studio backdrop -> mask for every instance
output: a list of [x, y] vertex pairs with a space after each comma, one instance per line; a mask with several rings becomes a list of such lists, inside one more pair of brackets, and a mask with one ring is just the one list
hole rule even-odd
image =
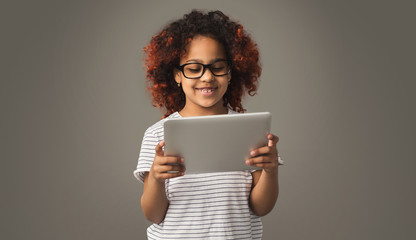
[[279, 169], [280, 195], [274, 210], [263, 219], [264, 239], [300, 240], [337, 239], [416, 239], [414, 223], [416, 197], [415, 186], [415, 76], [415, 4], [410, 1], [285, 1], [250, 1], [246, 0], [180, 1], [3, 1], [1, 5], [1, 84], [0, 88], [1, 120], [1, 239], [65, 240], [84, 239], [146, 239], [146, 228], [151, 224], [144, 217], [139, 203], [143, 185], [133, 177], [144, 131], [164, 114], [153, 107], [146, 87], [142, 50], [156, 33], [167, 23], [194, 9], [207, 10], [220, 10], [243, 24], [259, 46], [263, 71], [257, 96], [244, 98], [243, 105], [249, 112], [268, 111], [272, 113], [272, 132], [281, 137], [277, 147], [286, 164]]

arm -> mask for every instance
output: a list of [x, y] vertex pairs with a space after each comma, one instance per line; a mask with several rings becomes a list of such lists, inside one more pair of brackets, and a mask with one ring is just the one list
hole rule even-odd
[[[167, 179], [184, 175], [185, 168], [182, 164], [184, 162], [182, 158], [171, 156], [165, 156], [162, 148], [164, 145], [164, 140], [155, 147], [156, 152], [154, 161], [150, 171], [145, 174], [143, 193], [141, 199], [141, 204], [143, 212], [146, 218], [147, 219], [152, 222], [158, 224], [163, 221], [169, 204], [165, 191], [165, 180]], [[178, 165], [168, 165], [173, 163]], [[175, 171], [173, 173], [169, 171]]]
[[276, 146], [279, 139], [276, 135], [268, 134], [269, 141], [267, 146], [253, 150], [249, 155], [253, 156], [246, 160], [246, 164], [262, 168], [262, 170], [259, 170], [252, 173], [253, 181], [250, 197], [250, 207], [255, 214], [259, 216], [263, 216], [269, 213], [273, 208], [277, 200], [279, 192], [278, 177], [278, 152]]

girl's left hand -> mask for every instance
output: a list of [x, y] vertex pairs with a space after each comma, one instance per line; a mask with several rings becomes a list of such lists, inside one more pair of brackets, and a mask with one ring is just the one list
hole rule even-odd
[[269, 141], [267, 146], [254, 149], [250, 151], [250, 158], [246, 159], [246, 164], [252, 166], [262, 168], [267, 172], [269, 172], [276, 171], [278, 167], [278, 151], [276, 145], [279, 140], [280, 139], [276, 136], [272, 134], [268, 134], [267, 137]]

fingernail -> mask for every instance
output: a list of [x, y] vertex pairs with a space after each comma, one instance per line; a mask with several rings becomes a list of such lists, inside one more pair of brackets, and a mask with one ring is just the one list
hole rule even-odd
[[250, 165], [250, 161], [248, 160], [247, 159], [245, 163], [248, 165]]
[[181, 163], [184, 163], [184, 158], [182, 158], [180, 159]]
[[250, 155], [254, 156], [255, 155], [255, 151], [251, 151], [250, 154]]

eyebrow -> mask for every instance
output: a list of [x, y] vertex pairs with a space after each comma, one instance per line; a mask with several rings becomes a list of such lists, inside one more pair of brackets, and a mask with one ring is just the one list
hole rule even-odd
[[[186, 61], [186, 63], [191, 62], [202, 63], [203, 61], [199, 59], [190, 59]], [[226, 59], [224, 58], [215, 58], [214, 60], [209, 63], [211, 63], [222, 60], [226, 61]]]

